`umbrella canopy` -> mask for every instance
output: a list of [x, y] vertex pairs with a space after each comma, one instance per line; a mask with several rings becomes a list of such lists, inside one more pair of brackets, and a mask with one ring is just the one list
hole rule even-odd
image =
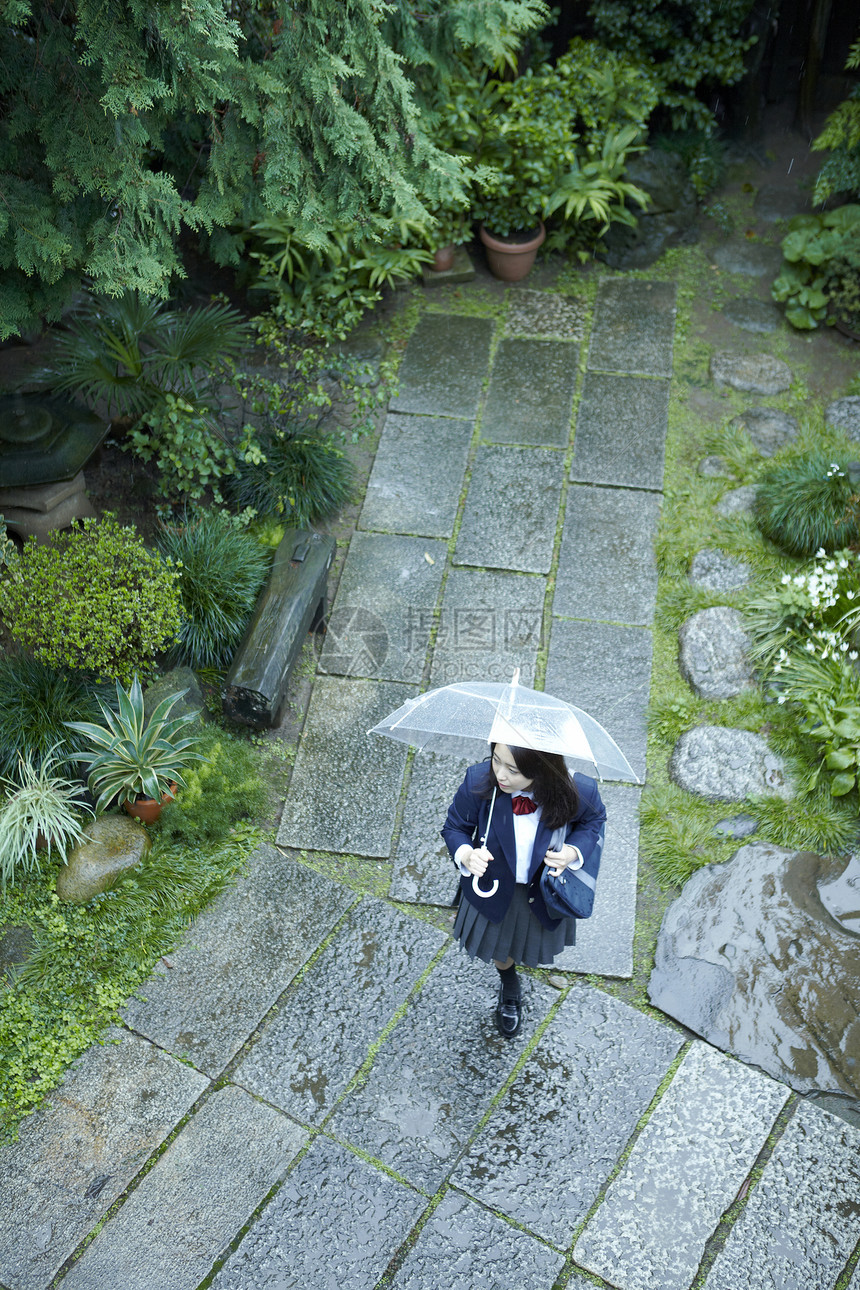
[[488, 742], [563, 754], [570, 767], [601, 778], [640, 783], [621, 750], [602, 725], [585, 712], [556, 697], [518, 685], [519, 670], [509, 683], [461, 682], [437, 688], [408, 701], [369, 731], [433, 751], [456, 755], [485, 753]]

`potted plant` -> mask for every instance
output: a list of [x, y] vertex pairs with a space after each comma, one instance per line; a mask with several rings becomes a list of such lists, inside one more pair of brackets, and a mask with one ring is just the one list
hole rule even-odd
[[78, 754], [79, 760], [89, 765], [88, 783], [96, 798], [96, 812], [100, 813], [114, 798], [131, 815], [148, 822], [157, 819], [163, 805], [172, 799], [177, 785], [184, 783], [179, 769], [202, 755], [195, 749], [199, 736], [187, 732], [189, 726], [197, 720], [197, 712], [192, 712], [169, 719], [169, 712], [186, 691], [166, 697], [153, 711], [148, 721], [145, 717], [143, 691], [136, 676], [129, 691], [116, 682], [117, 713], [100, 702], [106, 726], [82, 722], [65, 723], [87, 739], [93, 749]]
[[450, 269], [453, 263], [457, 247], [469, 241], [471, 237], [471, 221], [469, 213], [465, 209], [447, 207], [434, 210], [434, 223], [427, 233], [427, 238], [434, 257], [433, 267], [435, 271], [442, 272]]
[[486, 248], [492, 272], [513, 282], [527, 275], [546, 236], [545, 219], [563, 210], [561, 221], [595, 221], [601, 233], [613, 220], [635, 225], [635, 217], [625, 204], [628, 199], [645, 207], [648, 194], [623, 178], [627, 157], [641, 148], [645, 121], [653, 103], [649, 91], [638, 98], [626, 89], [633, 71], [620, 61], [601, 71], [609, 56], [592, 42], [574, 41], [568, 54], [555, 64], [528, 71], [512, 82], [494, 82], [479, 100], [476, 158], [492, 171], [489, 179], [479, 180], [473, 214], [482, 221], [478, 233]]
[[58, 760], [56, 744], [36, 767], [29, 755], [19, 756], [17, 778], [1, 777], [0, 785], [7, 798], [0, 808], [0, 884], [4, 889], [19, 868], [26, 872], [39, 871], [38, 852], [48, 847], [56, 851], [65, 864], [69, 847], [81, 841], [83, 834], [78, 812], [93, 812], [82, 798], [85, 791], [83, 784], [70, 781], [54, 773]]

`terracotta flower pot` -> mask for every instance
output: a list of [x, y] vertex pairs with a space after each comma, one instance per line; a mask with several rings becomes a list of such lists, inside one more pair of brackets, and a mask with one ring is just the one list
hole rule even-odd
[[163, 807], [174, 800], [175, 791], [177, 786], [175, 782], [171, 782], [169, 791], [163, 794], [160, 801], [147, 798], [140, 798], [133, 802], [127, 801], [123, 803], [123, 808], [129, 815], [143, 823], [153, 823], [159, 818]]
[[482, 224], [479, 228], [479, 236], [486, 249], [488, 262], [491, 272], [502, 281], [513, 282], [519, 281], [527, 276], [533, 266], [537, 251], [544, 241], [546, 234], [543, 222], [539, 220], [539, 231], [528, 241], [506, 241], [498, 238], [488, 232]]
[[453, 264], [456, 252], [456, 248], [453, 244], [436, 249], [434, 253], [434, 271], [441, 272], [449, 270]]

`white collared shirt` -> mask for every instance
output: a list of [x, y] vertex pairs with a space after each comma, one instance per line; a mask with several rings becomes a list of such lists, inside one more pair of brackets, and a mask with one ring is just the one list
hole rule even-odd
[[[516, 883], [523, 884], [528, 882], [530, 863], [540, 819], [542, 815], [542, 807], [538, 806], [535, 811], [527, 814], [513, 815], [513, 819], [516, 847]], [[519, 796], [534, 800], [533, 793], [526, 791], [511, 795]]]

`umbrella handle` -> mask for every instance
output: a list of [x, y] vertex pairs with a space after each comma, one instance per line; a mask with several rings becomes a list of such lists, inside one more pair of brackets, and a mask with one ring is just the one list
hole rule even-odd
[[[475, 893], [482, 898], [489, 898], [496, 894], [499, 886], [498, 880], [493, 879], [492, 886], [487, 890], [482, 889], [479, 885], [479, 880], [477, 875], [473, 875], [472, 880], [472, 888]], [[485, 846], [492, 818], [493, 810], [496, 798], [496, 788], [494, 787], [486, 828], [483, 836], [481, 839], [481, 847]]]

